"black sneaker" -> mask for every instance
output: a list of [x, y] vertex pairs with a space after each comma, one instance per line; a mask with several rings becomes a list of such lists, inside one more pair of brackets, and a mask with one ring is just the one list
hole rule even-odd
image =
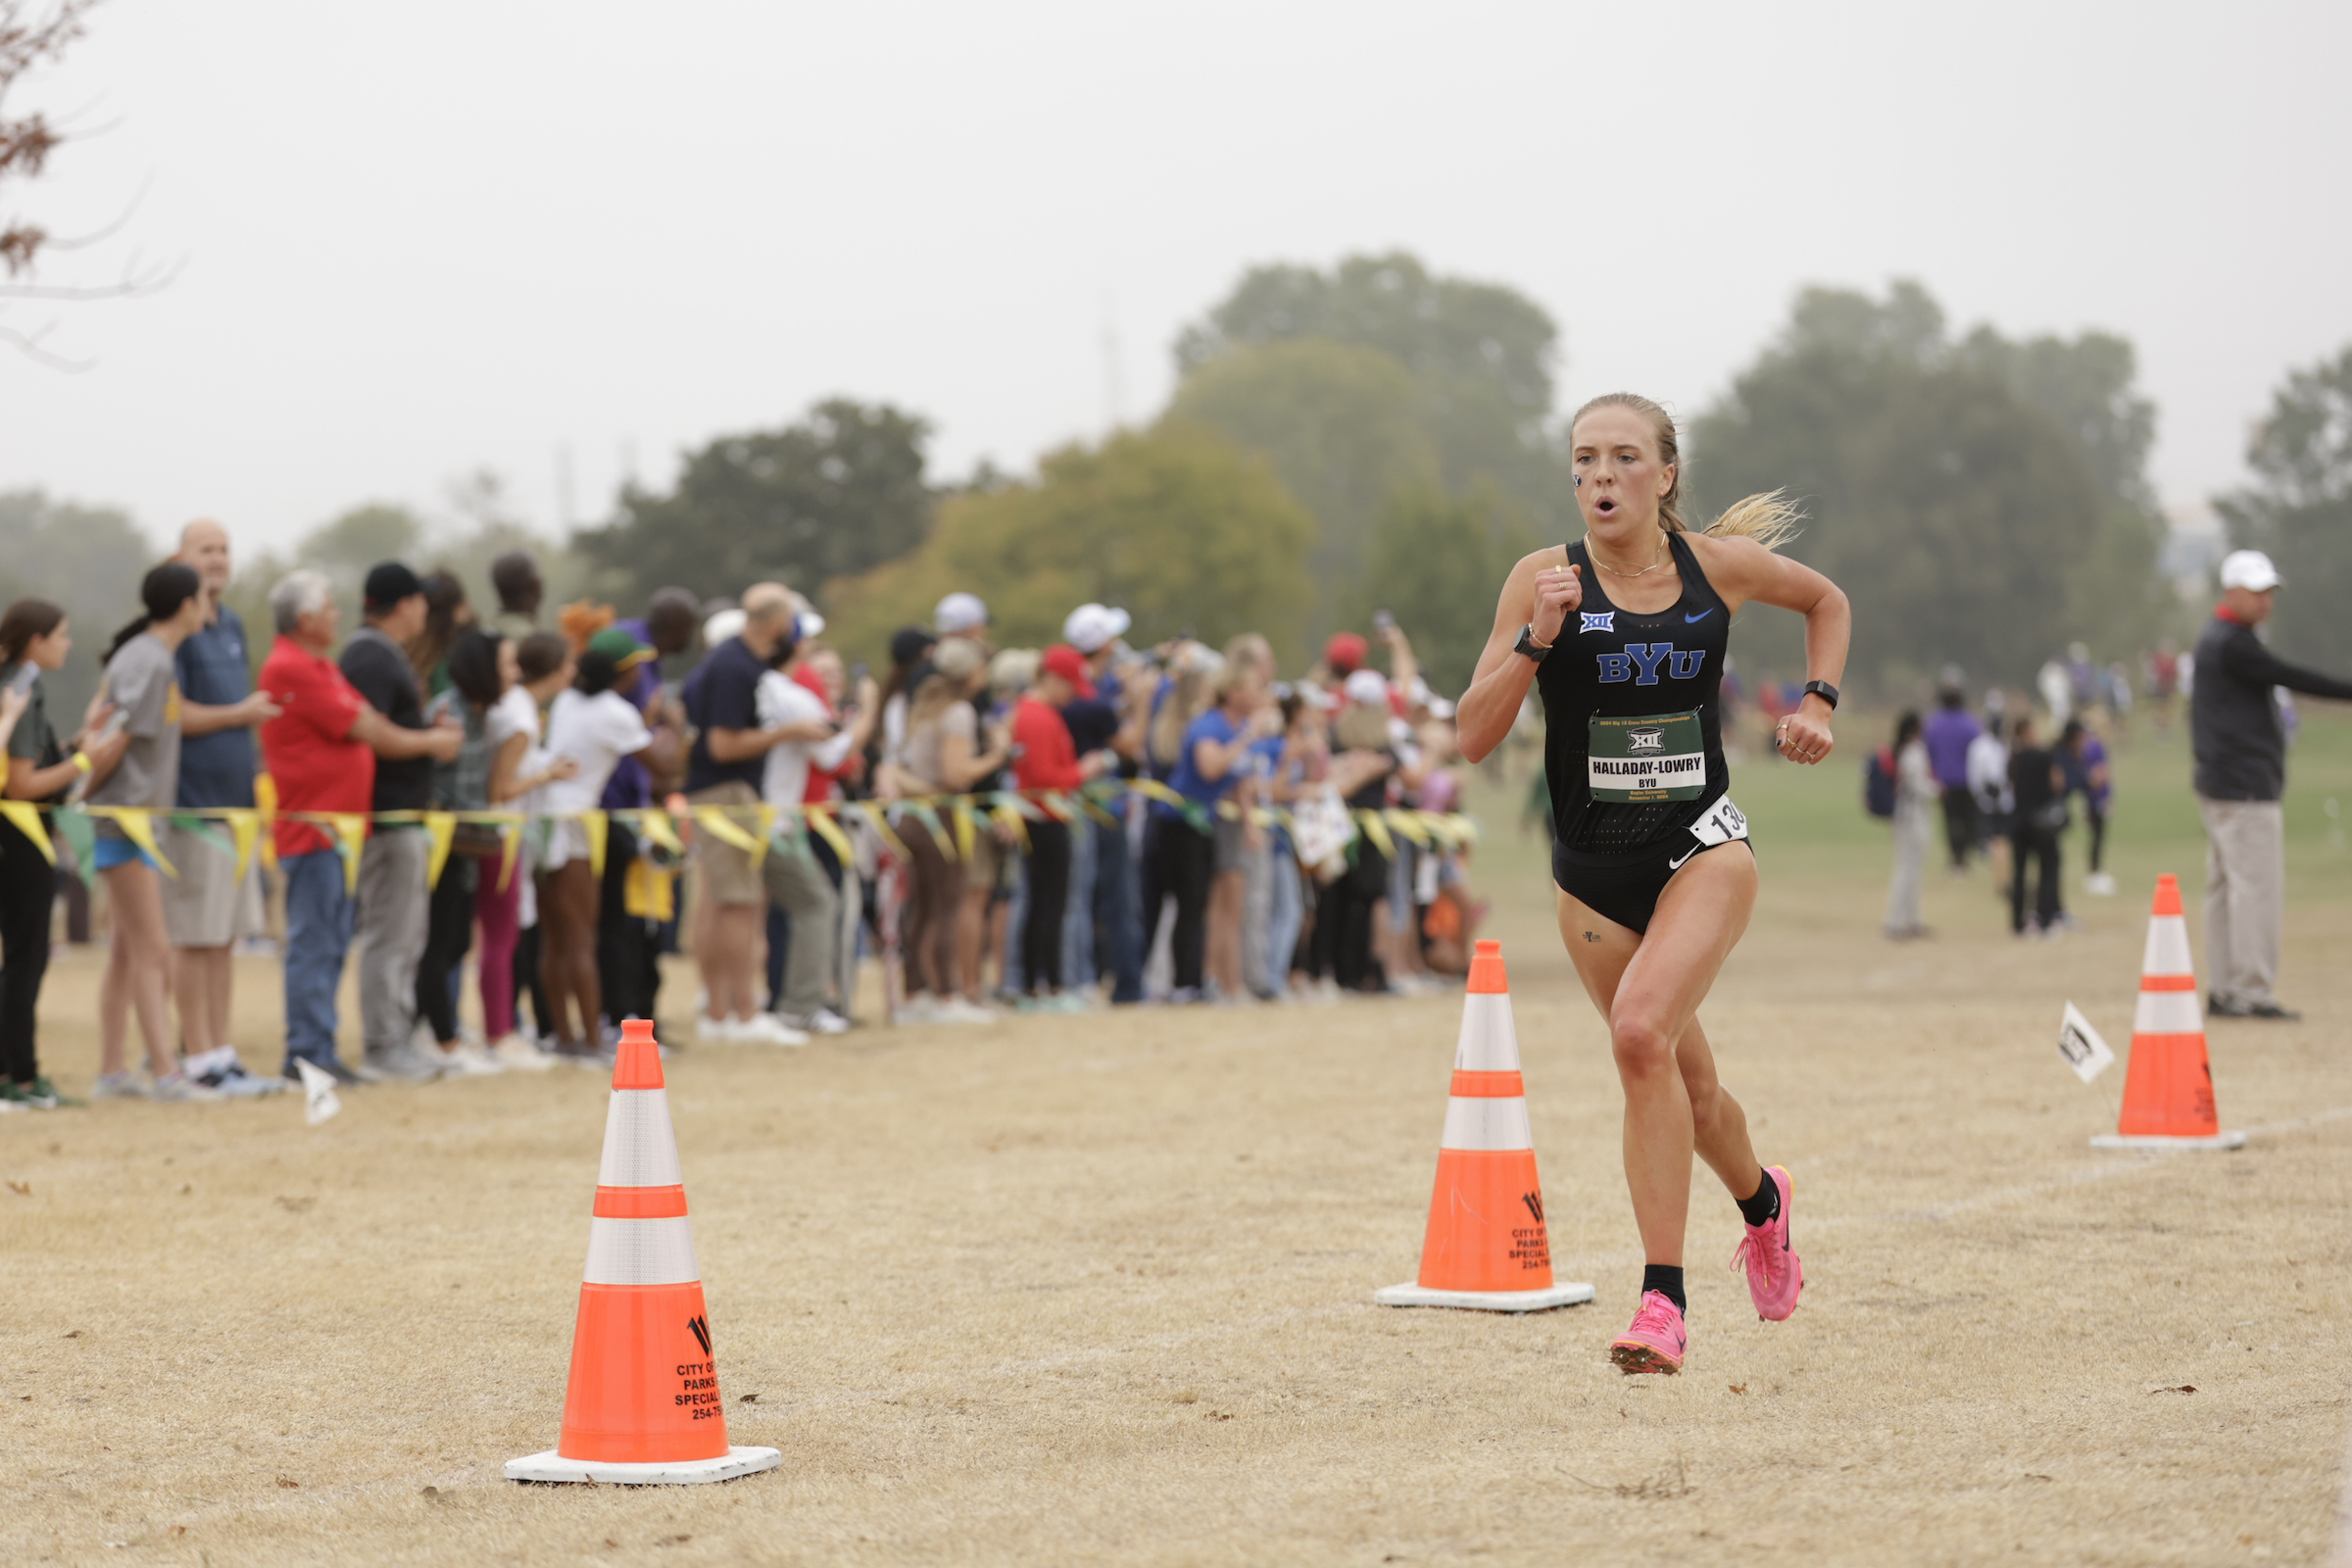
[[2244, 1004], [2235, 1015], [2251, 1018], [2284, 1021], [2298, 1021], [2301, 1016], [2299, 1012], [2284, 1007], [2275, 1002]]
[[2246, 1017], [2255, 1015], [2250, 1007], [2231, 999], [2228, 1001], [2217, 994], [2209, 994], [2207, 1002], [2207, 1012], [2209, 1016], [2226, 1017]]
[[[330, 1058], [324, 1062], [311, 1060], [311, 1065], [328, 1074], [340, 1088], [353, 1088], [362, 1086], [366, 1081], [335, 1058]], [[282, 1075], [288, 1082], [300, 1087], [303, 1081], [299, 1069], [291, 1057], [286, 1064]]]

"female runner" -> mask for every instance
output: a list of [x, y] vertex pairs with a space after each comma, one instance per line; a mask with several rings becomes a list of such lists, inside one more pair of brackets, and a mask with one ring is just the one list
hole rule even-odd
[[1793, 1312], [1803, 1278], [1789, 1240], [1791, 1186], [1787, 1170], [1759, 1166], [1740, 1105], [1722, 1088], [1696, 1010], [1748, 920], [1759, 885], [1744, 819], [1729, 799], [1716, 698], [1732, 616], [1752, 600], [1804, 614], [1808, 680], [1799, 709], [1779, 721], [1774, 743], [1785, 758], [1808, 765], [1826, 759], [1851, 624], [1847, 598], [1821, 573], [1773, 554], [1797, 517], [1777, 496], [1748, 497], [1702, 533], [1690, 532], [1679, 514], [1679, 450], [1672, 418], [1648, 399], [1613, 393], [1584, 405], [1571, 423], [1572, 458], [1586, 539], [1523, 558], [1502, 588], [1494, 630], [1456, 717], [1463, 755], [1477, 762], [1504, 739], [1535, 683], [1546, 713], [1545, 766], [1556, 821], [1553, 869], [1562, 938], [1593, 1003], [1607, 1019], [1625, 1097], [1624, 1164], [1646, 1260], [1640, 1308], [1610, 1356], [1625, 1372], [1679, 1372], [1687, 1344], [1683, 1255], [1694, 1151], [1729, 1188], [1748, 1226], [1740, 1251], [1756, 1310], [1775, 1321]]

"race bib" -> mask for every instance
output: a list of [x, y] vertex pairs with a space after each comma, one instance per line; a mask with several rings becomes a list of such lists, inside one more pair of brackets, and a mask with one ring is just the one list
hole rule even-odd
[[1588, 785], [1592, 800], [1623, 804], [1691, 801], [1705, 793], [1706, 777], [1703, 732], [1696, 710], [1642, 717], [1592, 716], [1589, 721]]
[[1708, 848], [1748, 837], [1747, 821], [1743, 814], [1726, 795], [1690, 829], [1698, 842], [1700, 848]]

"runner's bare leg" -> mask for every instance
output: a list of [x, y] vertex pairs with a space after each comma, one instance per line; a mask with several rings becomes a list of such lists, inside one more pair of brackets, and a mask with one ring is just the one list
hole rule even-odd
[[1681, 1265], [1688, 1217], [1691, 1155], [1698, 1152], [1739, 1199], [1752, 1194], [1763, 1181], [1739, 1105], [1719, 1085], [1711, 1053], [1694, 1015], [1751, 913], [1758, 881], [1753, 857], [1741, 847], [1726, 846], [1697, 856], [1667, 884], [1647, 933], [1640, 937], [1562, 893], [1557, 900], [1563, 939], [1592, 1000], [1611, 1023], [1612, 1048], [1626, 1095], [1624, 1152], [1629, 1185], [1647, 1262]]

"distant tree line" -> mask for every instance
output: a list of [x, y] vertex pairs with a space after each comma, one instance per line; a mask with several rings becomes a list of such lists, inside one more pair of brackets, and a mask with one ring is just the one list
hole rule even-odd
[[[1046, 454], [1031, 478], [982, 470], [957, 484], [931, 474], [928, 421], [892, 405], [826, 399], [784, 425], [724, 435], [687, 454], [666, 489], [624, 486], [610, 521], [556, 544], [532, 535], [487, 473], [453, 488], [443, 524], [388, 503], [353, 508], [279, 556], [244, 556], [234, 598], [258, 623], [269, 582], [293, 564], [323, 566], [353, 599], [367, 564], [391, 557], [457, 569], [479, 596], [493, 556], [522, 546], [539, 554], [552, 605], [586, 595], [633, 610], [663, 585], [716, 598], [772, 577], [810, 593], [854, 656], [868, 657], [954, 588], [988, 598], [1005, 642], [1048, 641], [1070, 605], [1096, 598], [1128, 607], [1142, 639], [1263, 630], [1296, 662], [1329, 631], [1393, 610], [1442, 690], [1466, 684], [1513, 560], [1580, 532], [1554, 378], [1560, 333], [1544, 311], [1512, 288], [1433, 274], [1409, 254], [1350, 257], [1333, 268], [1256, 267], [1177, 339], [1175, 394], [1152, 423]], [[2155, 422], [2128, 341], [2102, 332], [2011, 339], [1984, 325], [1956, 337], [1924, 288], [1899, 280], [1880, 295], [1818, 287], [1800, 292], [1782, 330], [1684, 432], [1693, 521], [1753, 490], [1785, 489], [1803, 500], [1809, 521], [1789, 551], [1836, 576], [1857, 603], [1852, 683], [1893, 695], [1954, 662], [1977, 683], [2019, 683], [2067, 641], [2087, 641], [2100, 661], [2128, 657], [2189, 614], [2155, 568], [2162, 531], [2145, 466]], [[2218, 502], [2237, 541], [2273, 550], [2290, 583], [2277, 620], [2281, 642], [2319, 659], [2352, 662], [2352, 626], [2328, 609], [2352, 578], [2352, 355], [2291, 375], [2248, 453], [2257, 483]], [[129, 520], [23, 494], [0, 497], [0, 544], [19, 583], [55, 584], [99, 630], [134, 611]], [[1795, 673], [1802, 654], [1791, 616], [1745, 615], [1734, 648], [1755, 672]]]
[[2234, 547], [2262, 549], [2274, 557], [2282, 580], [2271, 627], [2283, 656], [2339, 671], [2352, 665], [2352, 619], [2341, 612], [2352, 599], [2352, 345], [2330, 360], [2290, 373], [2250, 440], [2247, 461], [2256, 482], [2216, 500]]

